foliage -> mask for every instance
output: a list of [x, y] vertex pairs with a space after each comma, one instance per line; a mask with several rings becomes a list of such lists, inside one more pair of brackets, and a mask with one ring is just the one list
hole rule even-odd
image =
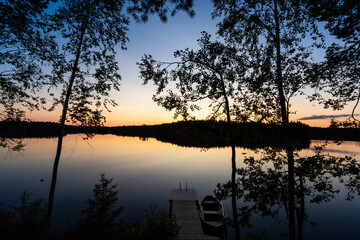
[[[127, 33], [130, 22], [129, 14], [135, 18], [139, 13], [144, 20], [150, 14], [159, 13], [160, 18], [165, 21], [167, 12], [166, 1], [139, 1], [135, 0], [127, 1], [123, 0], [119, 1], [91, 0], [72, 1], [62, 0], [54, 13], [48, 16], [49, 22], [48, 34], [57, 36], [59, 46], [61, 50], [57, 60], [53, 65], [51, 84], [55, 87], [62, 86], [62, 94], [58, 96], [52, 92], [54, 103], [50, 110], [52, 110], [59, 104], [69, 105], [69, 116], [68, 121], [87, 126], [99, 126], [106, 120], [101, 112], [103, 108], [110, 111], [109, 107], [118, 105], [115, 101], [111, 99], [109, 94], [112, 89], [119, 91], [121, 77], [119, 73], [119, 67], [115, 57], [117, 45], [125, 51], [128, 40]], [[174, 7], [173, 14], [180, 10], [191, 11], [192, 1], [184, 1], [173, 0], [169, 1]]]
[[115, 190], [117, 186], [112, 184], [113, 179], [109, 179], [104, 176], [106, 175], [101, 173], [99, 183], [94, 185], [93, 194], [93, 198], [88, 200], [87, 203], [88, 207], [83, 212], [83, 217], [79, 223], [80, 229], [83, 229], [82, 233], [88, 239], [97, 239], [101, 238], [106, 239], [111, 239], [115, 234], [120, 226], [119, 221], [119, 215], [123, 209], [122, 207], [116, 207], [118, 196], [117, 198], [118, 191]]
[[330, 128], [344, 128], [359, 129], [360, 127], [360, 122], [355, 120], [351, 118], [346, 119], [348, 120], [342, 121], [338, 121], [334, 119], [331, 119]]
[[[248, 72], [250, 87], [250, 91], [258, 96], [271, 96], [265, 107], [272, 106], [275, 111], [277, 119], [281, 120], [281, 124], [285, 127], [289, 124], [290, 104], [290, 99], [297, 94], [304, 94], [303, 89], [311, 84], [312, 76], [312, 62], [311, 58], [313, 49], [322, 46], [323, 42], [322, 36], [317, 27], [317, 19], [312, 16], [303, 1], [272, 0], [274, 1], [250, 0], [214, 0], [214, 8], [213, 17], [221, 18], [218, 34], [223, 37], [227, 43], [241, 50], [251, 64]], [[295, 239], [294, 172], [294, 159], [293, 148], [289, 142], [287, 147], [288, 175], [287, 181], [288, 229], [288, 239]], [[310, 44], [303, 43], [306, 38], [313, 40]], [[236, 180], [232, 180], [233, 185]]]
[[351, 42], [356, 39], [359, 35], [360, 25], [360, 21], [358, 17], [358, 11], [360, 8], [360, 3], [355, 0], [340, 1], [330, 0], [319, 0], [313, 1], [313, 0], [307, 2], [311, 14], [316, 17], [320, 20], [326, 22], [325, 28], [329, 30], [331, 34], [335, 36], [340, 39], [344, 39], [346, 41]]
[[[152, 80], [157, 87], [156, 94], [153, 95], [153, 100], [161, 106], [170, 111], [175, 110], [174, 119], [180, 115], [186, 120], [195, 118], [190, 116], [189, 111], [200, 110], [200, 106], [196, 105], [196, 102], [203, 100], [211, 101], [209, 107], [212, 107], [212, 112], [209, 118], [213, 120], [223, 118], [227, 123], [228, 134], [231, 147], [232, 179], [235, 179], [236, 169], [236, 158], [235, 141], [231, 123], [235, 119], [236, 120], [249, 121], [249, 118], [255, 118], [258, 112], [251, 116], [252, 112], [257, 109], [256, 105], [253, 109], [249, 110], [242, 105], [244, 101], [248, 99], [245, 93], [244, 85], [242, 80], [247, 70], [247, 65], [246, 58], [234, 48], [225, 45], [219, 41], [211, 42], [210, 39], [211, 35], [203, 31], [202, 36], [198, 41], [201, 48], [196, 52], [188, 49], [175, 51], [174, 56], [181, 59], [179, 62], [169, 63], [162, 63], [154, 61], [151, 55], [145, 55], [139, 64], [141, 76], [144, 80], [144, 85]], [[236, 198], [232, 199], [235, 230], [235, 239], [240, 238], [236, 215], [237, 215]], [[168, 88], [166, 96], [161, 95], [166, 89], [169, 82], [174, 82], [177, 90], [177, 93]], [[173, 65], [175, 67], [169, 71], [166, 69]], [[232, 190], [236, 190], [235, 185]]]
[[39, 199], [30, 202], [30, 194], [25, 191], [20, 194], [20, 206], [11, 206], [10, 209], [0, 209], [0, 235], [2, 239], [48, 239], [49, 233], [45, 226], [46, 220], [45, 216], [46, 210], [43, 200]]
[[[116, 102], [110, 98], [109, 92], [113, 89], [119, 91], [121, 77], [119, 73], [119, 67], [115, 57], [116, 53], [115, 48], [119, 45], [122, 49], [126, 49], [127, 35], [129, 18], [125, 12], [127, 1], [89, 0], [81, 0], [77, 1], [63, 0], [53, 12], [48, 14], [46, 23], [48, 27], [46, 33], [57, 37], [61, 50], [52, 65], [51, 86], [56, 87], [62, 87], [60, 96], [55, 96], [51, 89], [48, 90], [53, 98], [53, 104], [49, 110], [53, 110], [59, 104], [63, 105], [58, 136], [58, 144], [53, 167], [53, 171], [49, 195], [49, 201], [47, 217], [50, 225], [57, 178], [57, 174], [61, 153], [65, 122], [69, 121], [84, 126], [98, 127], [103, 125], [105, 118], [102, 114], [103, 108], [109, 110], [108, 106], [117, 106]], [[147, 6], [152, 6], [160, 1], [147, 2]], [[129, 1], [137, 5], [139, 1]], [[145, 10], [140, 8], [134, 12]], [[177, 0], [170, 2], [177, 4]], [[162, 1], [162, 6], [166, 3]], [[150, 14], [155, 13], [150, 10]]]
[[144, 221], [138, 224], [131, 224], [125, 227], [122, 232], [120, 239], [135, 240], [141, 240], [154, 239], [165, 240], [170, 239], [177, 236], [179, 231], [179, 227], [176, 223], [176, 220], [174, 216], [169, 216], [168, 212], [164, 210], [158, 211], [153, 206], [147, 213]]
[[[42, 68], [51, 61], [56, 55], [56, 46], [53, 37], [44, 33], [42, 18], [43, 11], [48, 7], [49, 0], [38, 0], [34, 1], [26, 0], [16, 0], [14, 1], [1, 1], [0, 4], [0, 91], [0, 105], [1, 109], [6, 111], [17, 107], [18, 104], [31, 110], [38, 109], [40, 103], [44, 103], [45, 99], [40, 97], [36, 94], [42, 86], [47, 84], [47, 76]], [[3, 111], [0, 116], [3, 117]]]
[[[327, 108], [332, 108], [335, 110], [341, 110], [350, 102], [355, 102], [353, 107], [352, 118], [356, 121], [355, 112], [360, 99], [359, 87], [359, 76], [360, 50], [359, 52], [360, 43], [359, 39], [360, 35], [360, 23], [359, 18], [360, 2], [351, 0], [349, 1], [317, 0], [319, 1], [307, 1], [312, 14], [320, 20], [326, 22], [325, 27], [330, 33], [336, 37], [340, 41], [329, 46], [326, 52], [326, 59], [315, 67], [314, 74], [321, 76], [320, 81], [316, 81], [313, 87], [317, 87], [319, 92], [313, 95], [311, 100], [317, 100]], [[321, 91], [325, 91], [326, 95], [321, 94]]]
[[174, 216], [169, 217], [167, 210], [156, 211], [156, 207], [150, 208], [146, 213], [145, 220], [139, 223], [126, 223], [118, 216], [124, 208], [116, 207], [118, 199], [116, 189], [117, 185], [112, 184], [113, 179], [106, 178], [104, 174], [101, 173], [99, 183], [94, 185], [93, 192], [93, 197], [86, 202], [88, 206], [83, 212], [82, 217], [76, 226], [71, 226], [57, 232], [50, 232], [47, 227], [46, 210], [44, 203], [41, 199], [30, 201], [30, 194], [25, 191], [21, 193], [19, 206], [10, 206], [10, 208], [0, 208], [0, 238], [8, 240], [39, 239], [52, 239], [56, 240], [67, 239], [124, 239], [128, 240], [163, 239], [168, 239], [177, 236], [179, 229]]
[[[162, 20], [166, 22], [168, 9], [173, 6], [172, 15], [179, 11], [187, 11], [191, 17], [195, 14], [192, 9], [193, 0], [145, 1], [130, 0], [112, 1], [89, 0], [75, 1], [60, 1], [48, 8], [51, 2], [58, 2], [48, 0], [22, 1], [1, 1], [0, 6], [0, 30], [0, 62], [2, 66], [0, 70], [0, 103], [6, 110], [14, 107], [17, 102], [31, 110], [38, 109], [40, 105], [45, 103], [45, 98], [41, 98], [35, 93], [43, 87], [50, 85], [48, 91], [55, 99], [51, 111], [57, 104], [65, 104], [65, 94], [68, 90], [72, 91], [70, 103], [70, 121], [85, 125], [95, 126], [101, 124], [105, 119], [101, 113], [100, 105], [103, 104], [107, 110], [109, 106], [117, 104], [108, 96], [111, 88], [118, 90], [120, 77], [115, 59], [114, 47], [118, 42], [125, 49], [127, 26], [129, 22], [126, 12], [137, 19], [139, 14], [144, 21], [148, 15], [158, 13]], [[67, 82], [64, 78], [72, 72], [76, 73], [76, 82], [74, 87], [72, 81]], [[80, 66], [75, 59], [77, 49], [82, 54], [79, 56]], [[60, 84], [63, 92], [61, 96], [55, 96]], [[52, 74], [44, 74], [52, 68]], [[82, 37], [81, 29], [85, 31]], [[55, 90], [51, 91], [54, 86]]]
[[245, 239], [248, 240], [273, 240], [273, 238], [271, 236], [267, 235], [265, 230], [262, 230], [261, 233], [257, 234], [250, 233], [246, 235]]
[[[214, 0], [214, 8], [213, 17], [222, 18], [219, 27], [218, 34], [225, 38], [226, 42], [236, 46], [244, 52], [251, 63], [248, 80], [251, 84], [251, 91], [260, 95], [272, 97], [273, 101], [269, 100], [267, 106], [275, 105], [278, 109], [278, 117], [287, 122], [287, 116], [290, 110], [290, 99], [297, 94], [303, 94], [304, 87], [310, 84], [309, 71], [311, 68], [311, 55], [313, 48], [321, 46], [322, 42], [322, 36], [318, 30], [316, 23], [316, 19], [310, 16], [306, 7], [300, 1], [264, 1], [232, 0], [220, 1]], [[303, 39], [307, 38], [318, 39], [320, 36], [320, 40], [313, 41], [313, 44], [305, 44]]]
[[20, 222], [25, 223], [31, 222], [34, 221], [39, 221], [43, 220], [45, 216], [44, 213], [45, 213], [44, 208], [44, 204], [42, 199], [38, 199], [30, 202], [30, 195], [32, 194], [25, 192], [27, 191], [23, 191], [20, 196], [20, 200], [21, 202], [20, 206], [12, 206], [12, 208], [14, 212], [16, 217]]
[[122, 239], [131, 240], [160, 239], [168, 239], [177, 235], [179, 228], [174, 217], [169, 217], [167, 212], [165, 210], [157, 211], [155, 207], [150, 209], [146, 214], [145, 220], [140, 223], [127, 223], [122, 219], [118, 217], [123, 209], [122, 207], [116, 207], [118, 199], [116, 190], [117, 185], [112, 183], [113, 179], [109, 179], [104, 176], [106, 175], [101, 173], [99, 183], [94, 185], [93, 192], [93, 198], [88, 200], [87, 203], [88, 207], [83, 212], [83, 216], [75, 227], [71, 227], [53, 235], [54, 239]]
[[[242, 61], [242, 57], [236, 54], [235, 50], [217, 41], [212, 43], [210, 40], [210, 34], [203, 32], [201, 37], [198, 41], [201, 50], [195, 51], [188, 49], [175, 51], [173, 55], [181, 61], [171, 63], [163, 62], [159, 62], [153, 59], [151, 55], [145, 55], [139, 65], [141, 76], [144, 80], [144, 85], [152, 81], [157, 87], [156, 93], [152, 99], [169, 111], [174, 110], [174, 118], [181, 116], [186, 120], [195, 118], [190, 115], [189, 111], [200, 110], [200, 106], [196, 102], [206, 99], [210, 101], [210, 106], [213, 110], [210, 118], [215, 119], [226, 113], [226, 101], [230, 98], [234, 99], [237, 96], [242, 96], [240, 83], [238, 83], [244, 73], [244, 67], [236, 63]], [[176, 82], [177, 93], [167, 88], [170, 82]], [[162, 94], [166, 91], [166, 95]]]
[[[180, 60], [172, 63], [164, 62], [160, 62], [153, 59], [151, 55], [145, 55], [139, 64], [141, 76], [144, 80], [144, 84], [148, 84], [152, 80], [157, 87], [156, 93], [152, 99], [169, 111], [174, 110], [174, 118], [181, 116], [185, 119], [194, 119], [189, 112], [201, 109], [197, 102], [207, 101], [212, 109], [209, 119], [226, 119], [227, 109], [227, 104], [229, 107], [229, 113], [234, 121], [246, 122], [250, 121], [263, 122], [273, 122], [276, 111], [270, 103], [272, 98], [268, 95], [256, 96], [248, 89], [249, 85], [247, 74], [250, 63], [245, 56], [234, 47], [228, 46], [219, 41], [211, 42], [211, 35], [202, 31], [202, 36], [198, 41], [200, 49], [196, 51], [188, 49], [175, 51], [174, 56]], [[176, 92], [170, 88], [174, 85], [170, 83], [175, 81]]]
[[168, 239], [177, 235], [179, 228], [174, 217], [169, 217], [168, 213], [164, 210], [157, 212], [155, 206], [146, 212], [145, 220], [141, 223], [129, 224], [125, 224], [124, 221], [119, 218], [119, 215], [124, 208], [116, 207], [118, 198], [117, 195], [118, 191], [114, 190], [118, 185], [112, 185], [113, 179], [107, 179], [104, 174], [101, 173], [99, 183], [94, 185], [93, 194], [93, 198], [88, 200], [88, 207], [83, 212], [83, 217], [78, 224], [78, 226], [74, 228], [72, 233], [68, 237], [72, 236], [78, 239], [125, 239], [129, 240], [134, 239]]
[[[105, 96], [104, 102], [105, 108], [109, 105], [114, 105], [113, 101], [107, 98], [110, 87], [118, 90], [120, 76], [117, 72], [118, 66], [114, 59], [114, 45], [120, 42], [123, 48], [125, 48], [127, 26], [129, 22], [127, 13], [138, 20], [140, 15], [144, 22], [148, 19], [148, 15], [158, 13], [162, 21], [166, 21], [169, 9], [172, 15], [179, 11], [186, 11], [190, 16], [194, 15], [192, 0], [146, 1], [131, 0], [111, 1], [91, 0], [73, 1], [25, 0], [0, 1], [0, 62], [1, 66], [0, 73], [0, 105], [7, 109], [11, 108], [18, 103], [32, 110], [40, 108], [39, 103], [44, 104], [46, 98], [41, 98], [35, 93], [48, 84], [57, 87], [61, 84], [65, 85], [63, 92], [69, 83], [65, 83], [64, 76], [71, 72], [73, 66], [77, 44], [81, 43], [82, 47], [81, 66], [87, 68], [77, 72], [78, 84], [73, 91], [77, 94], [72, 99], [73, 104], [71, 120], [86, 124], [92, 124], [103, 121], [98, 110], [90, 109], [91, 99], [99, 106], [99, 96]], [[78, 41], [85, 18], [87, 31], [83, 42]], [[64, 96], [55, 98], [55, 105], [63, 102]], [[48, 73], [51, 64], [53, 69], [51, 77]], [[90, 73], [90, 65], [97, 68]], [[90, 74], [96, 81], [88, 81]], [[56, 4], [49, 4], [53, 2], [59, 2]]]
[[[195, 14], [194, 10], [192, 9], [193, 5], [193, 0], [169, 0], [165, 1], [161, 0], [131, 0], [132, 5], [127, 8], [127, 12], [131, 15], [136, 22], [147, 22], [149, 15], [157, 13], [159, 17], [162, 22], [167, 22], [168, 18], [168, 11], [170, 11], [170, 15], [173, 16], [179, 11], [183, 11], [187, 13], [192, 18]], [[171, 5], [173, 7], [171, 10]]]
[[[236, 181], [237, 187], [237, 198], [242, 200], [245, 204], [240, 209], [240, 222], [244, 225], [250, 225], [250, 219], [251, 215], [256, 214], [263, 216], [270, 216], [278, 220], [279, 209], [283, 208], [287, 211], [286, 198], [287, 200], [287, 180], [288, 174], [286, 168], [287, 162], [285, 156], [278, 152], [270, 150], [265, 156], [256, 161], [253, 157], [246, 158], [244, 162], [246, 166], [238, 169], [238, 177]], [[351, 200], [356, 195], [360, 195], [360, 166], [359, 162], [350, 156], [342, 157], [337, 157], [326, 155], [321, 153], [322, 147], [318, 147], [315, 155], [308, 157], [298, 157], [295, 162], [295, 174], [296, 178], [295, 195], [296, 211], [300, 222], [308, 219], [305, 210], [305, 199], [310, 203], [318, 203], [330, 201], [340, 191], [334, 188], [333, 181], [336, 177], [348, 190], [346, 196], [346, 200]], [[230, 197], [230, 182], [223, 184], [218, 184], [214, 194], [220, 199], [225, 199]]]
[[53, 168], [51, 184], [49, 194], [49, 201], [47, 217], [50, 226], [56, 185], [58, 167], [60, 159], [65, 125], [65, 120], [85, 126], [101, 126], [106, 119], [101, 113], [101, 105], [108, 110], [108, 105], [116, 106], [116, 102], [109, 98], [109, 91], [112, 89], [119, 90], [121, 77], [118, 72], [119, 68], [115, 58], [115, 47], [119, 44], [123, 50], [127, 41], [126, 33], [129, 22], [127, 16], [122, 13], [124, 5], [122, 1], [90, 0], [84, 0], [76, 1], [64, 0], [55, 11], [47, 16], [49, 27], [46, 33], [57, 35], [62, 40], [58, 42], [61, 47], [62, 52], [58, 55], [58, 61], [54, 61], [52, 72], [52, 84], [55, 88], [61, 85], [62, 89], [60, 96], [56, 96], [52, 93], [49, 94], [54, 96], [53, 104], [50, 110], [52, 110], [59, 104], [63, 105], [58, 136], [58, 143]]
[[[121, 77], [118, 72], [119, 68], [115, 58], [115, 46], [119, 45], [125, 50], [125, 44], [128, 40], [126, 36], [127, 26], [129, 23], [128, 18], [122, 13], [123, 9], [123, 5], [122, 1], [117, 1], [84, 0], [80, 1], [64, 1], [54, 13], [48, 16], [50, 26], [47, 33], [61, 36], [61, 41], [58, 41], [61, 49], [58, 59], [53, 66], [52, 75], [52, 82], [53, 86], [63, 85], [62, 93], [60, 97], [54, 96], [54, 103], [51, 110], [58, 104], [69, 104], [69, 117], [72, 122], [90, 126], [96, 126], [104, 121], [99, 108], [102, 104], [106, 109], [110, 105], [116, 105], [114, 101], [109, 98], [109, 92], [112, 88], [119, 91]], [[69, 75], [71, 76], [68, 81], [66, 79]]]
[[[359, 101], [359, 77], [360, 79], [359, 70], [360, 56], [359, 52], [353, 51], [351, 48], [357, 49], [359, 45], [351, 47], [346, 45], [342, 46], [338, 44], [334, 44], [328, 48], [326, 58], [324, 62], [317, 64], [314, 68], [314, 74], [320, 76], [319, 81], [314, 82], [313, 87], [317, 89], [317, 91], [314, 95], [309, 98], [313, 101], [316, 100], [326, 108], [331, 108], [335, 110], [341, 110], [351, 102], [354, 102], [352, 113], [352, 118], [356, 120], [356, 111]], [[321, 91], [326, 93], [324, 96]]]
[[5, 110], [0, 116], [0, 121], [4, 124], [0, 130], [0, 148], [6, 148], [10, 151], [22, 151], [25, 146], [22, 141], [21, 136], [22, 138], [25, 134], [23, 130], [21, 122], [25, 120], [25, 114], [22, 110], [11, 107], [5, 109]]
[[[24, 120], [25, 113], [24, 109], [36, 110], [45, 102], [45, 98], [41, 97], [37, 94], [43, 85], [47, 84], [48, 77], [43, 69], [46, 64], [50, 63], [52, 59], [56, 54], [56, 45], [53, 38], [45, 34], [43, 30], [42, 19], [43, 10], [48, 6], [49, 0], [23, 1], [17, 0], [15, 1], [1, 1], [0, 4], [0, 120], [5, 121], [13, 121]], [[22, 141], [11, 138], [8, 139], [0, 138], [0, 147], [6, 148], [11, 151], [19, 151], [23, 149]], [[16, 132], [16, 129], [8, 129], [6, 130]]]

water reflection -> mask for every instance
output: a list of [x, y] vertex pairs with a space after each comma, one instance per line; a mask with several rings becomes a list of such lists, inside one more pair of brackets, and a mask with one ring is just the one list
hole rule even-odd
[[[302, 156], [298, 153], [293, 154], [296, 156], [294, 165], [295, 177], [295, 208], [297, 228], [297, 240], [303, 239], [303, 229], [305, 221], [311, 225], [316, 224], [311, 218], [311, 211], [306, 211], [308, 204], [318, 204], [331, 201], [340, 191], [341, 187], [343, 191], [342, 196], [345, 200], [349, 201], [360, 195], [360, 162], [351, 156], [335, 156], [323, 153], [326, 152], [336, 152], [330, 147], [326, 151], [322, 151], [326, 145], [319, 146], [314, 145], [311, 149], [315, 149], [314, 155], [308, 156]], [[289, 215], [288, 194], [287, 185], [288, 181], [287, 154], [279, 150], [268, 149], [263, 151], [264, 155], [259, 158], [248, 156], [244, 159], [245, 166], [238, 169], [237, 174], [237, 197], [240, 202], [239, 215], [242, 226], [251, 226], [251, 220], [253, 215], [258, 215], [262, 217], [270, 217], [278, 221], [282, 219], [288, 219]], [[219, 199], [226, 199], [230, 197], [231, 181], [222, 184], [218, 184], [215, 193]], [[353, 237], [360, 236], [356, 232], [352, 231], [349, 236]], [[347, 151], [335, 151], [338, 153], [349, 152]], [[284, 235], [287, 233], [282, 229]], [[347, 216], [348, 219], [354, 216]], [[335, 239], [333, 235], [330, 239]]]
[[[80, 217], [81, 209], [85, 209], [85, 202], [91, 194], [92, 188], [97, 181], [100, 173], [104, 173], [108, 176], [114, 178], [114, 183], [118, 183], [119, 197], [119, 206], [125, 207], [121, 217], [130, 221], [140, 220], [144, 218], [144, 210], [155, 204], [161, 209], [168, 209], [170, 189], [178, 186], [179, 182], [188, 182], [189, 187], [196, 188], [199, 199], [212, 193], [217, 183], [223, 183], [229, 180], [231, 169], [229, 162], [231, 154], [230, 148], [211, 148], [204, 151], [200, 148], [188, 148], [160, 142], [150, 138], [145, 142], [136, 137], [122, 137], [111, 135], [97, 135], [92, 139], [83, 142], [81, 135], [67, 135], [65, 139], [65, 143], [59, 168], [59, 176], [54, 211], [54, 228], [58, 229], [72, 224]], [[16, 204], [20, 193], [24, 190], [31, 192], [34, 199], [40, 198], [47, 199], [54, 153], [56, 146], [56, 139], [24, 139], [25, 149], [20, 153], [8, 153], [5, 149], [0, 149], [0, 202], [5, 205]], [[305, 195], [304, 208], [309, 220], [317, 224], [312, 227], [305, 217], [303, 227], [304, 239], [354, 239], [360, 236], [358, 225], [360, 221], [360, 204], [359, 197], [355, 194], [355, 199], [350, 202], [344, 201], [348, 190], [344, 185], [338, 181], [338, 176], [327, 179], [332, 181], [333, 190], [340, 190], [331, 201], [318, 204], [310, 203], [311, 197], [316, 195]], [[279, 204], [276, 221], [269, 217], [258, 217], [253, 214], [250, 220], [252, 228], [244, 228], [241, 232], [245, 234], [249, 232], [261, 233], [262, 229], [275, 237], [280, 236], [280, 232], [286, 231], [286, 221], [284, 208], [280, 200], [276, 200]], [[254, 160], [267, 157], [264, 152], [251, 150], [237, 147], [238, 154], [236, 163], [238, 168], [249, 168], [250, 164], [243, 160], [253, 156]], [[345, 156], [341, 151], [359, 154], [359, 143], [345, 142], [340, 145], [329, 143], [326, 149], [332, 151], [330, 155]], [[314, 156], [314, 142], [311, 147], [300, 151], [297, 159]], [[313, 191], [317, 178], [312, 181], [305, 180], [304, 186]], [[273, 168], [274, 163], [270, 161], [263, 161], [261, 168], [266, 170]], [[284, 185], [282, 172], [278, 170], [280, 178], [277, 189]], [[224, 201], [228, 213], [231, 213], [231, 201]], [[258, 184], [258, 193], [266, 191]], [[243, 201], [238, 201], [238, 206], [243, 206]], [[252, 169], [259, 165], [255, 162]], [[310, 176], [310, 172], [306, 172], [306, 177]], [[298, 208], [302, 205], [297, 201]], [[324, 143], [317, 141], [317, 145]], [[348, 182], [346, 176], [343, 181]], [[272, 212], [277, 205], [273, 205]], [[296, 199], [301, 199], [299, 194]], [[265, 194], [260, 195], [264, 198]]]
[[[92, 187], [97, 181], [99, 173], [105, 173], [110, 177], [114, 177], [114, 182], [119, 184], [118, 188], [120, 193], [119, 204], [125, 207], [123, 217], [131, 221], [141, 219], [144, 215], [144, 210], [155, 204], [160, 208], [168, 208], [169, 192], [171, 188], [177, 187], [180, 181], [187, 181], [190, 187], [197, 189], [199, 198], [211, 193], [216, 183], [225, 180], [231, 168], [228, 163], [230, 156], [228, 149], [210, 149], [205, 152], [197, 148], [185, 148], [159, 142], [153, 139], [144, 142], [134, 137], [121, 137], [110, 135], [98, 135], [86, 142], [78, 135], [67, 135], [65, 139], [65, 145], [63, 151], [63, 158], [60, 163], [56, 199], [54, 207], [54, 226], [58, 228], [72, 223], [78, 218], [86, 200], [91, 193]], [[21, 190], [27, 190], [32, 193], [32, 197], [47, 199], [48, 189], [51, 177], [52, 160], [56, 143], [55, 139], [25, 139], [26, 145], [25, 151], [21, 155], [11, 154], [5, 158], [6, 153], [1, 151], [0, 182], [0, 190], [5, 194], [0, 194], [0, 202], [7, 204], [17, 201]], [[44, 182], [39, 181], [44, 178]]]

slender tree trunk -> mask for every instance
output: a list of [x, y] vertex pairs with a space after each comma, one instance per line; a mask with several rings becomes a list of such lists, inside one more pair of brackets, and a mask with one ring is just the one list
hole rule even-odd
[[302, 233], [304, 220], [305, 210], [305, 205], [304, 188], [304, 183], [302, 175], [299, 176], [300, 188], [300, 207], [296, 213], [297, 213], [297, 223], [298, 229], [297, 240], [302, 240]]
[[231, 182], [232, 198], [233, 220], [235, 232], [235, 238], [236, 240], [240, 240], [240, 234], [238, 217], [237, 210], [237, 205], [236, 200], [237, 194], [236, 181], [236, 158], [235, 141], [233, 133], [231, 124], [230, 111], [229, 103], [227, 95], [225, 89], [225, 84], [222, 78], [221, 76], [221, 83], [223, 94], [225, 100], [225, 104], [227, 120], [228, 132], [230, 140], [232, 154], [231, 159], [232, 167]]
[[232, 170], [231, 179], [232, 187], [231, 185], [232, 193], [232, 201], [233, 215], [233, 219], [235, 231], [235, 238], [236, 240], [240, 240], [240, 234], [238, 217], [237, 210], [237, 206], [236, 199], [237, 195], [236, 180], [236, 155], [234, 140], [232, 135], [231, 124], [232, 123], [228, 122], [229, 128], [230, 139], [232, 152], [231, 163], [232, 161]]
[[275, 32], [276, 53], [276, 69], [277, 75], [276, 84], [278, 89], [281, 111], [282, 124], [287, 126], [289, 122], [288, 117], [287, 109], [286, 105], [285, 96], [283, 88], [283, 79], [282, 75], [281, 58], [281, 53], [280, 34], [279, 19], [277, 5], [277, 0], [274, 0], [274, 9], [275, 23], [276, 27]]
[[288, 167], [288, 237], [290, 240], [294, 240], [296, 239], [295, 234], [295, 188], [294, 165], [294, 155], [293, 150], [291, 146], [289, 146], [288, 148], [287, 146]]
[[49, 195], [47, 217], [49, 227], [51, 227], [51, 219], [53, 207], [54, 199], [58, 168], [59, 163], [61, 154], [64, 131], [67, 112], [72, 89], [78, 69], [79, 60], [82, 46], [83, 44], [83, 40], [88, 21], [88, 13], [81, 27], [81, 31], [79, 37], [79, 42], [77, 47], [75, 59], [70, 78], [63, 106], [62, 114], [60, 122], [58, 137], [58, 141], [56, 154], [53, 167], [52, 177]]
[[[274, 6], [275, 28], [276, 26], [275, 32], [276, 54], [277, 59], [276, 60], [277, 76], [276, 83], [278, 90], [281, 110], [282, 124], [284, 128], [287, 128], [289, 122], [288, 115], [283, 87], [283, 82], [281, 62], [281, 55], [280, 32], [279, 20], [277, 0], [274, 0]], [[295, 191], [294, 168], [294, 156], [292, 147], [290, 142], [286, 149], [287, 150], [288, 164], [288, 240], [296, 240], [295, 233], [295, 205], [294, 200]]]

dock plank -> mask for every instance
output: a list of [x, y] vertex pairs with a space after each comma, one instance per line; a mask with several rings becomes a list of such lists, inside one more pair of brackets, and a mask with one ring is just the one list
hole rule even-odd
[[205, 240], [219, 240], [219, 238], [211, 236], [204, 235], [199, 215], [199, 211], [197, 205], [197, 200], [198, 202], [196, 191], [195, 189], [172, 189], [170, 196], [171, 208], [171, 213], [176, 217], [177, 223], [180, 227], [179, 234], [176, 240], [189, 240], [193, 239], [196, 240], [200, 239]]

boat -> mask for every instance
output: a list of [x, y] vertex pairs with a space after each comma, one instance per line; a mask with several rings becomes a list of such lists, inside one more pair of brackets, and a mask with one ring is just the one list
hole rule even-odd
[[200, 205], [200, 217], [202, 224], [203, 230], [206, 235], [216, 236], [222, 238], [226, 235], [226, 222], [227, 217], [223, 204], [214, 197], [209, 195], [208, 195], [206, 196], [205, 196]]

